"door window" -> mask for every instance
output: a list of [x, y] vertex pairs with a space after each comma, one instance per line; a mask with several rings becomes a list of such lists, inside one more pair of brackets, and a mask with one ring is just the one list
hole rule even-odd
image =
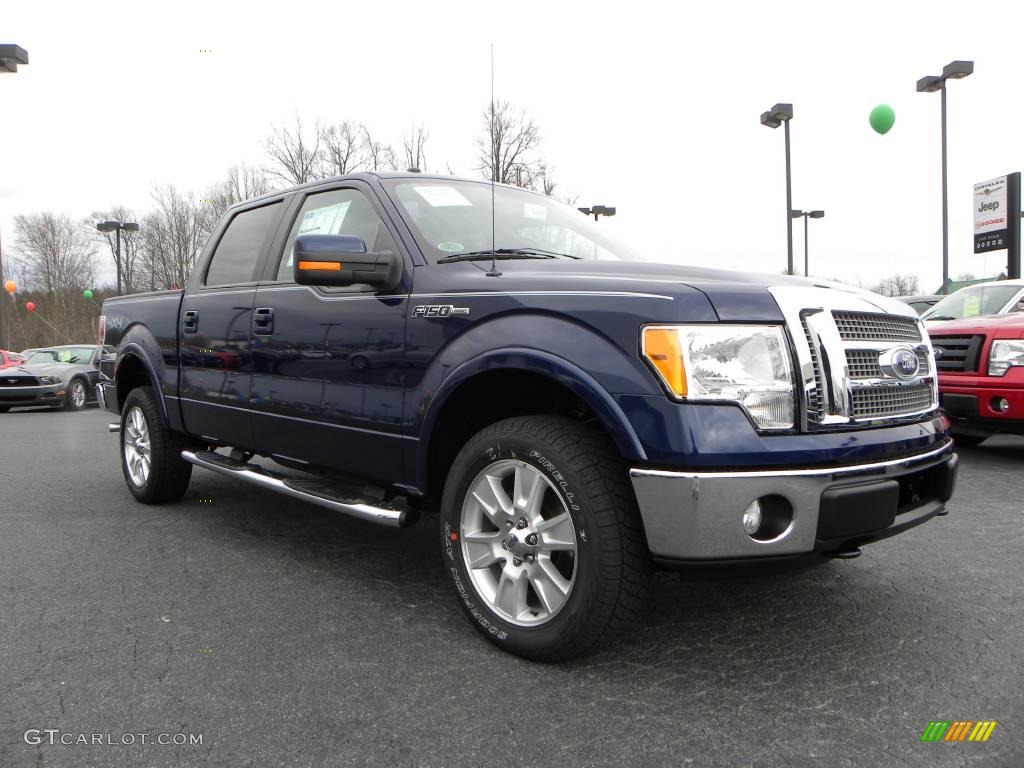
[[293, 282], [294, 242], [299, 235], [310, 234], [325, 234], [354, 236], [363, 240], [368, 251], [394, 250], [394, 244], [383, 222], [363, 193], [354, 189], [338, 189], [311, 195], [307, 197], [297, 217], [284, 247], [283, 255], [276, 274], [277, 281]]
[[244, 211], [235, 215], [217, 246], [207, 271], [205, 286], [219, 286], [245, 283], [255, 280], [255, 272], [265, 242], [280, 210], [280, 202]]

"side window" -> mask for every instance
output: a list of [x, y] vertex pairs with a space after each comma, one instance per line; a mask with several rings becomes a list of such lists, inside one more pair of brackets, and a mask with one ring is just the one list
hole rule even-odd
[[280, 209], [280, 202], [241, 212], [235, 215], [218, 244], [209, 265], [204, 284], [209, 287], [242, 283], [254, 280], [257, 264], [264, 244]]
[[359, 237], [365, 242], [368, 251], [394, 250], [394, 243], [382, 221], [363, 193], [354, 189], [338, 189], [311, 195], [306, 198], [297, 216], [285, 245], [276, 276], [277, 281], [291, 282], [293, 278], [293, 251], [296, 237], [305, 234], [336, 234]]

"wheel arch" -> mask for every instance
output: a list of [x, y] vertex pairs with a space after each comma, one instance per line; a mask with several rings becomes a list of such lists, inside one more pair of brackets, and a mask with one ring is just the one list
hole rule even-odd
[[620, 456], [627, 460], [644, 461], [647, 456], [636, 433], [625, 414], [608, 392], [587, 372], [565, 359], [542, 350], [509, 348], [486, 353], [462, 364], [447, 377], [432, 400], [423, 418], [417, 455], [416, 473], [417, 485], [431, 498], [440, 498], [447, 467], [468, 438], [490, 424], [512, 416], [534, 413], [550, 413], [574, 416], [599, 428], [615, 446]]
[[144, 349], [138, 343], [130, 342], [123, 346], [120, 351], [114, 375], [117, 397], [118, 407], [120, 409], [131, 391], [140, 386], [151, 386], [156, 397], [162, 421], [165, 426], [170, 425], [165, 400], [160, 389], [159, 382], [156, 372]]

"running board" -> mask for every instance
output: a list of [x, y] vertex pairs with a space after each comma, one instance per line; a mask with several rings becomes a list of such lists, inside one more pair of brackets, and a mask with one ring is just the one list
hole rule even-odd
[[352, 496], [349, 490], [320, 479], [286, 476], [243, 461], [239, 461], [213, 451], [185, 451], [181, 453], [182, 458], [191, 464], [277, 492], [368, 521], [394, 527], [405, 527], [414, 523], [417, 517], [415, 509], [389, 502], [362, 499]]

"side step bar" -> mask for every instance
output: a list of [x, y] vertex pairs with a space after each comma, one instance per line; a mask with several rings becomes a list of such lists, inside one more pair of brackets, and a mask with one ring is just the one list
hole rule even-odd
[[372, 502], [352, 496], [350, 491], [322, 480], [291, 477], [270, 471], [256, 465], [236, 460], [213, 451], [185, 451], [181, 453], [182, 458], [191, 464], [277, 492], [368, 521], [395, 527], [405, 527], [415, 523], [417, 516], [416, 510], [403, 505], [379, 501]]

